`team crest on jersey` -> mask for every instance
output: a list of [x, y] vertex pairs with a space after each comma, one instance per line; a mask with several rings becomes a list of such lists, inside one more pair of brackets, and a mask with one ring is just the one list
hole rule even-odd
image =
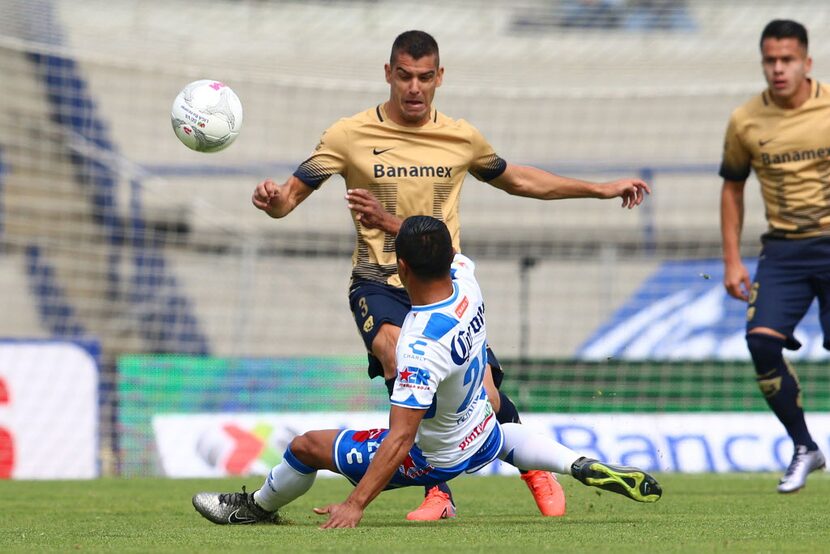
[[429, 370], [423, 368], [409, 367], [405, 367], [398, 372], [398, 381], [404, 388], [413, 388], [426, 389], [429, 383], [430, 378], [430, 374]]

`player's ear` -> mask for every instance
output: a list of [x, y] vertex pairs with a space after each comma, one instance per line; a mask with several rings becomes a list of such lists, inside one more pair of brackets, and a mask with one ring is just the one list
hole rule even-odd
[[387, 83], [391, 85], [392, 83], [392, 68], [390, 64], [386, 63], [384, 65], [385, 79]]
[[397, 271], [402, 284], [406, 287], [407, 280], [409, 272], [409, 268], [405, 261], [399, 257], [397, 259]]
[[436, 87], [437, 87], [441, 86], [443, 79], [444, 69], [443, 67], [439, 67], [437, 72], [436, 79]]
[[806, 58], [805, 63], [805, 73], [809, 74], [812, 68], [812, 57], [808, 55]]

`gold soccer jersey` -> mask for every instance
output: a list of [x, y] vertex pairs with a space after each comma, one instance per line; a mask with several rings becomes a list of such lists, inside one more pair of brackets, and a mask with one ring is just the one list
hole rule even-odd
[[[381, 105], [350, 117], [339, 120], [324, 133], [312, 156], [301, 164], [293, 175], [315, 190], [334, 173], [342, 174], [348, 189], [366, 188], [378, 199], [385, 209], [401, 218], [417, 215], [429, 215], [444, 221], [451, 233], [454, 247], [460, 252], [459, 195], [467, 171], [480, 180], [488, 181], [502, 175], [507, 163], [499, 157], [478, 130], [463, 120], [454, 120], [434, 110], [428, 123], [420, 127], [408, 127], [397, 125], [388, 118]], [[394, 249], [394, 237], [380, 230], [364, 228], [352, 215], [357, 234], [357, 241], [353, 256], [353, 279], [365, 279], [400, 287]]]
[[792, 239], [805, 238], [830, 234], [830, 87], [812, 80], [810, 98], [797, 109], [782, 109], [773, 102], [767, 91], [747, 102], [732, 113], [726, 134], [720, 176], [727, 180], [744, 181], [753, 168], [761, 185], [769, 227], [767, 236]]

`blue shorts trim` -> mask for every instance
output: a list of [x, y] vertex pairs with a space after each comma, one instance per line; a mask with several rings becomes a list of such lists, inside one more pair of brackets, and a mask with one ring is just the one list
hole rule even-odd
[[796, 351], [802, 345], [794, 336], [794, 329], [807, 312], [814, 299], [818, 299], [821, 325], [824, 335], [824, 348], [830, 348], [830, 324], [830, 237], [820, 237], [809, 239], [765, 239], [750, 293], [750, 302], [748, 306], [746, 328], [748, 332], [757, 327], [768, 327], [786, 336], [785, 348]]
[[[432, 486], [449, 480], [463, 473], [471, 473], [479, 470], [496, 459], [501, 450], [504, 440], [501, 428], [497, 423], [483, 446], [471, 457], [452, 467], [443, 468], [435, 467], [428, 462], [417, 445], [413, 445], [407, 457], [394, 474], [386, 488], [390, 489], [411, 486]], [[354, 484], [358, 483], [366, 472], [372, 457], [383, 440], [388, 434], [388, 429], [358, 430], [347, 429], [340, 432], [336, 437], [333, 448], [334, 460], [339, 472]]]

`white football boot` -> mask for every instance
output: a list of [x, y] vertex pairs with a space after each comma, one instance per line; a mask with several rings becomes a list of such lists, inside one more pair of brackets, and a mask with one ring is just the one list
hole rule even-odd
[[805, 486], [808, 474], [814, 471], [819, 470], [824, 468], [826, 463], [823, 455], [820, 450], [808, 451], [806, 446], [802, 445], [796, 446], [794, 455], [785, 473], [780, 480], [777, 489], [779, 493], [790, 493], [798, 491]]

